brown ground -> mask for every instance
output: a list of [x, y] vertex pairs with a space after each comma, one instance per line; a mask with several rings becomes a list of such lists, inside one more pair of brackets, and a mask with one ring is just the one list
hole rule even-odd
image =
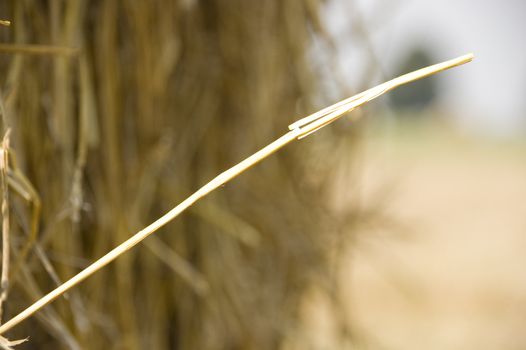
[[526, 144], [508, 141], [482, 141], [467, 138], [441, 128], [421, 126], [394, 132], [375, 131], [368, 135], [364, 152], [363, 199], [366, 205], [373, 204], [386, 193], [384, 188], [392, 188], [387, 199], [387, 214], [394, 222], [381, 222], [365, 228], [357, 247], [350, 256], [353, 268], [344, 272], [343, 279], [350, 282], [345, 293], [356, 332], [366, 334], [374, 349], [526, 349]]

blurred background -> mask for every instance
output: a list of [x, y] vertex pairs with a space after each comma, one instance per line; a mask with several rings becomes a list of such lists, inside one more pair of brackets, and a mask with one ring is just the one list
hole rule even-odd
[[2, 323], [184, 199], [214, 176], [283, 134], [292, 122], [323, 107], [406, 72], [472, 52], [476, 61], [396, 90], [300, 142], [291, 145], [206, 198], [137, 247], [6, 335], [9, 339], [31, 338], [20, 349], [517, 349], [526, 348], [526, 214], [526, 104], [522, 96], [526, 88], [526, 44], [520, 39], [526, 28], [523, 1], [425, 0], [299, 0], [281, 1], [211, 0], [97, 1], [75, 0], [13, 0], [0, 3], [0, 19], [11, 20], [11, 26], [0, 26], [0, 108], [3, 136], [9, 128], [8, 166], [3, 172], [3, 199], [10, 211], [2, 217], [9, 219], [10, 257], [8, 283], [2, 286]]
[[347, 289], [348, 307], [357, 334], [368, 334], [368, 349], [520, 349], [525, 347], [526, 273], [524, 269], [526, 240], [526, 171], [525, 156], [526, 106], [523, 94], [526, 88], [526, 44], [520, 38], [526, 27], [522, 17], [526, 9], [524, 2], [518, 1], [380, 1], [352, 1], [336, 0], [329, 3], [326, 16], [331, 35], [337, 40], [339, 69], [351, 89], [362, 89], [364, 82], [375, 83], [412, 69], [471, 51], [475, 53], [475, 60], [471, 64], [395, 91], [381, 102], [366, 108], [367, 116], [360, 158], [362, 202], [364, 206], [383, 206], [386, 221], [374, 220], [361, 231], [349, 257], [349, 274], [341, 278], [350, 282]]

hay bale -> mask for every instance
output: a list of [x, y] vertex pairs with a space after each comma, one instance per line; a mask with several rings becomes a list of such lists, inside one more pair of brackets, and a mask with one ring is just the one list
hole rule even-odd
[[[17, 167], [13, 178], [21, 187], [11, 200], [14, 261], [21, 264], [12, 277], [6, 318], [130, 236], [220, 172], [284, 132], [289, 123], [310, 110], [317, 93], [317, 73], [308, 57], [314, 37], [324, 39], [318, 17], [320, 3], [311, 0], [281, 1], [214, 0], [210, 1], [87, 1], [75, 0], [42, 2], [13, 0], [2, 3], [2, 14], [10, 14], [11, 28], [0, 28], [1, 41], [13, 45], [0, 56], [1, 84], [5, 108], [3, 128], [12, 127], [12, 153], [16, 155]], [[192, 208], [189, 212], [80, 286], [13, 332], [21, 337], [29, 336], [38, 349], [56, 348], [58, 343], [70, 348], [161, 349], [277, 349], [301, 328], [300, 305], [305, 294], [313, 285], [331, 288], [330, 260], [336, 233], [344, 223], [334, 221], [326, 204], [332, 165], [338, 155], [316, 157], [320, 148], [333, 147], [326, 136], [291, 146]]]

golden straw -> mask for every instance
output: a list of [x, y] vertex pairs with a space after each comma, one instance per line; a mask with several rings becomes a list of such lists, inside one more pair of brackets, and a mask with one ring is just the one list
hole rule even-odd
[[294, 123], [289, 126], [290, 131], [242, 161], [217, 176], [158, 219], [113, 249], [80, 272], [44, 296], [0, 327], [1, 335], [32, 315], [51, 302], [126, 252], [175, 218], [199, 200], [293, 141], [303, 138], [338, 119], [344, 114], [397, 87], [445, 70], [457, 66], [470, 62], [474, 58], [473, 54], [469, 54], [438, 64], [427, 67], [401, 76], [323, 109]]

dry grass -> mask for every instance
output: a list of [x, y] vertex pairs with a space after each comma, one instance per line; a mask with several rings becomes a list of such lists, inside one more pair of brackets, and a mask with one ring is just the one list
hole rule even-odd
[[9, 138], [10, 130], [8, 129], [5, 134], [0, 149], [0, 180], [2, 191], [2, 203], [1, 207], [2, 221], [2, 266], [0, 280], [0, 321], [2, 320], [4, 304], [8, 297], [9, 281], [10, 259], [10, 230], [9, 207], [9, 198], [8, 181], [7, 181], [9, 165], [8, 159], [9, 149]]
[[[12, 221], [10, 235], [15, 264], [11, 279], [7, 318], [37, 299], [36, 306], [0, 327], [2, 333], [58, 296], [64, 296], [12, 331], [15, 336], [31, 335], [32, 342], [42, 349], [62, 347], [77, 349], [124, 348], [244, 349], [279, 348], [297, 336], [300, 325], [299, 305], [308, 289], [315, 284], [330, 295], [335, 275], [332, 265], [334, 247], [343, 244], [340, 233], [357, 217], [337, 220], [324, 200], [324, 188], [331, 182], [332, 166], [342, 160], [338, 149], [348, 150], [352, 144], [333, 138], [331, 132], [280, 153], [238, 180], [235, 186], [222, 187], [225, 182], [288, 143], [327, 124], [323, 117], [294, 130], [189, 197], [202, 183], [284, 130], [290, 117], [312, 109], [317, 71], [307, 57], [313, 40], [327, 41], [318, 18], [319, 4], [315, 1], [249, 3], [243, 0], [201, 3], [192, 1], [96, 2], [59, 0], [50, 2], [6, 1], [0, 7], [13, 23], [0, 32], [4, 52], [0, 61], [5, 108], [3, 129], [12, 128], [8, 178]], [[63, 293], [142, 240], [215, 188], [220, 188], [205, 203], [191, 206], [189, 213], [149, 240], [148, 249], [135, 249], [102, 270], [78, 289]], [[90, 267], [79, 273], [88, 263], [129, 238], [129, 233], [139, 229], [184, 197], [190, 198]], [[59, 286], [55, 291], [43, 298], [43, 291]], [[356, 106], [352, 102], [338, 113]]]
[[[0, 52], [1, 87], [6, 108], [4, 127], [11, 126], [10, 193], [12, 260], [9, 297], [4, 315], [7, 320], [88, 265], [165, 211], [218, 172], [264, 144], [286, 126], [291, 117], [312, 109], [317, 71], [307, 59], [312, 39], [326, 40], [318, 20], [319, 4], [314, 1], [249, 3], [239, 0], [226, 3], [183, 1], [116, 2], [58, 1], [42, 2], [2, 1], [0, 12], [13, 23], [0, 29], [0, 42], [13, 52]], [[29, 336], [41, 349], [63, 347], [77, 349], [124, 348], [190, 348], [207, 349], [236, 348], [275, 348], [283, 344], [299, 323], [297, 307], [307, 287], [330, 279], [330, 248], [337, 228], [320, 195], [331, 172], [324, 169], [315, 179], [304, 179], [305, 151], [315, 155], [320, 144], [331, 145], [330, 136], [324, 142], [306, 142], [301, 149], [291, 148], [238, 180], [236, 186], [226, 186], [151, 239], [145, 248], [131, 251], [110, 266], [9, 333], [10, 339]], [[41, 56], [26, 48], [47, 48]], [[338, 157], [325, 158], [328, 168]]]
[[[0, 334], [4, 333], [48, 304], [129, 250], [178, 216], [193, 205], [199, 200], [224, 185], [231, 180], [295, 140], [301, 139], [315, 132], [324, 126], [328, 125], [347, 113], [390, 90], [407, 83], [471, 61], [474, 55], [470, 54], [447, 62], [427, 67], [397, 78], [330, 106], [294, 123], [289, 126], [290, 131], [244, 160], [220, 174], [195, 192], [167, 213], [140, 231], [61, 285], [40, 299], [31, 306], [0, 327]], [[4, 198], [3, 206], [7, 207], [7, 194]], [[165, 256], [172, 253], [167, 249]], [[4, 148], [3, 152], [7, 154], [7, 148]], [[5, 228], [4, 222], [4, 232], [9, 232]], [[181, 274], [186, 277], [189, 273]], [[4, 140], [4, 144], [9, 144]]]

